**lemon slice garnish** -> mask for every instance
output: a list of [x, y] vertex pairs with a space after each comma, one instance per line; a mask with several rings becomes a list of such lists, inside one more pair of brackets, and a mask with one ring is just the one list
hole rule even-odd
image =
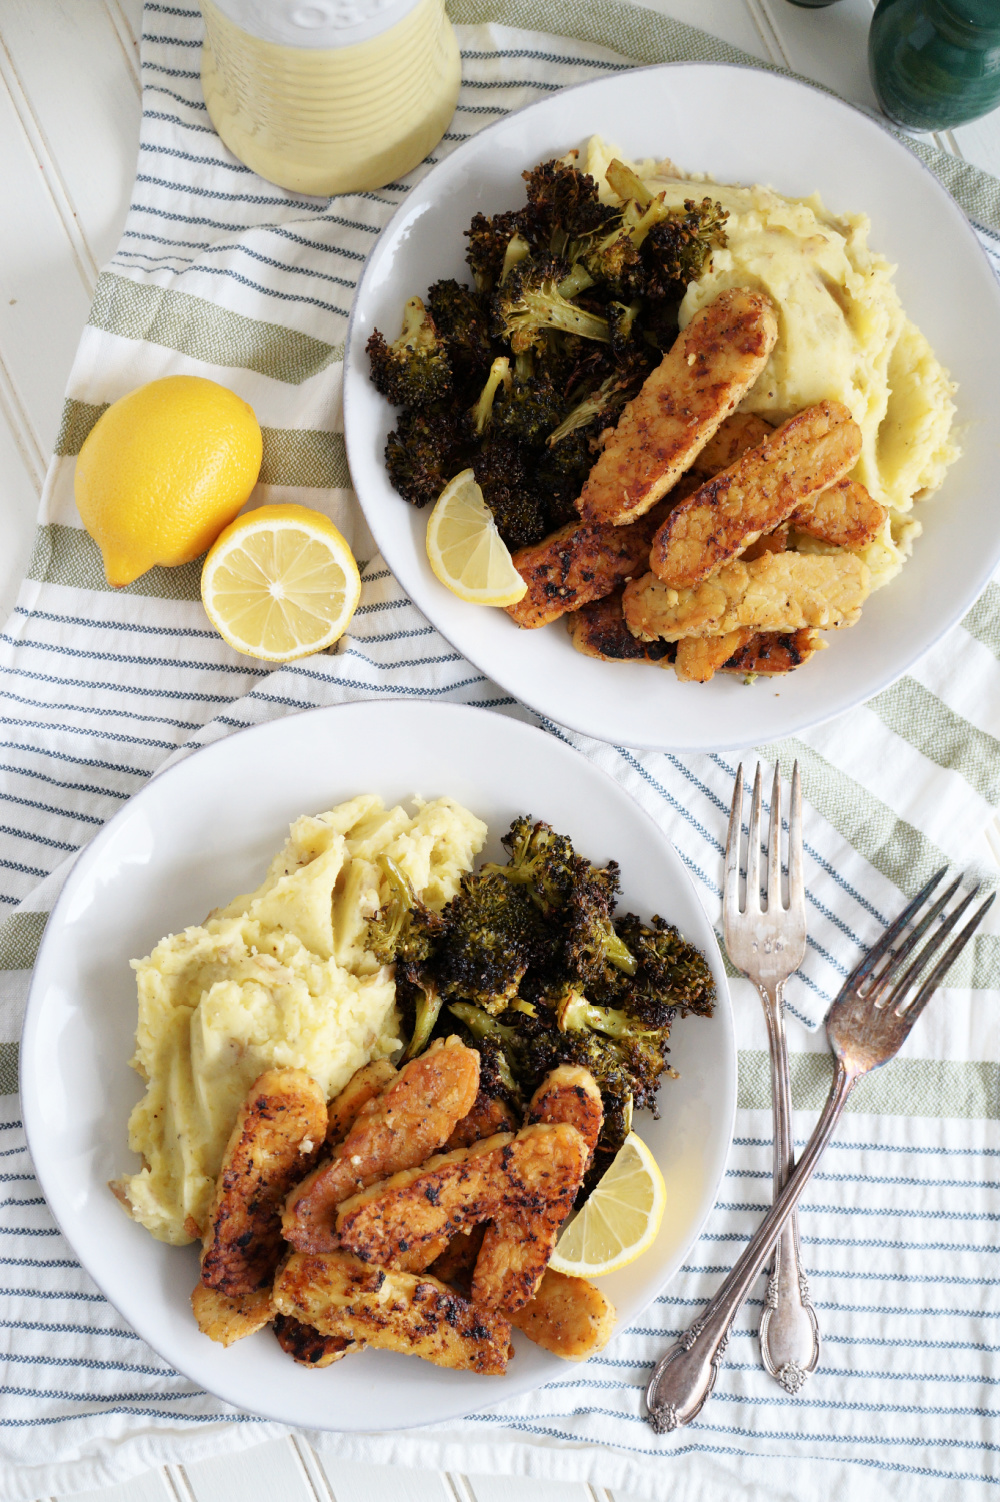
[[647, 1251], [656, 1237], [665, 1208], [666, 1193], [662, 1175], [648, 1147], [634, 1132], [629, 1134], [615, 1159], [583, 1207], [562, 1232], [549, 1264], [551, 1268], [564, 1274], [589, 1278], [617, 1271]]
[[514, 567], [510, 553], [500, 535], [471, 468], [462, 472], [450, 481], [436, 502], [428, 522], [426, 537], [427, 556], [434, 574], [456, 596], [470, 603], [503, 607], [516, 603], [526, 594], [527, 584]]
[[285, 662], [326, 649], [343, 634], [356, 608], [361, 591], [358, 567], [343, 536], [323, 513], [295, 504], [265, 506], [237, 518], [217, 539], [206, 559], [202, 575], [202, 598], [207, 613], [222, 636], [235, 650], [267, 661]]

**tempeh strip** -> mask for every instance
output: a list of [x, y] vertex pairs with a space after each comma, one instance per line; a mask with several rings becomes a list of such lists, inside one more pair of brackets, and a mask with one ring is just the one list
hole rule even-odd
[[660, 638], [677, 641], [688, 636], [723, 635], [747, 625], [762, 631], [790, 632], [807, 626], [829, 629], [853, 625], [870, 590], [870, 569], [855, 553], [822, 554], [768, 553], [747, 563], [738, 559], [693, 588], [677, 590], [649, 574], [626, 585], [622, 606], [629, 629], [642, 639]]
[[223, 1157], [204, 1244], [201, 1269], [201, 1282], [234, 1299], [269, 1285], [282, 1254], [281, 1211], [290, 1187], [313, 1165], [328, 1128], [325, 1095], [308, 1073], [292, 1069], [271, 1069], [258, 1076], [241, 1106]]
[[586, 480], [578, 504], [584, 521], [624, 524], [647, 512], [676, 483], [761, 374], [777, 338], [777, 318], [772, 304], [765, 294], [741, 287], [725, 291], [696, 314], [626, 408]]
[[376, 1268], [347, 1253], [312, 1254], [297, 1252], [291, 1255], [274, 1282], [274, 1304], [277, 1311], [315, 1329], [322, 1336], [346, 1339], [360, 1348], [367, 1346], [418, 1356], [436, 1365], [488, 1375], [505, 1373], [510, 1345], [510, 1325], [503, 1317], [475, 1307], [426, 1272], [418, 1275]]
[[772, 531], [818, 493], [837, 483], [855, 465], [861, 448], [861, 432], [847, 408], [839, 402], [824, 401], [802, 411], [672, 509], [654, 537], [650, 553], [650, 568], [659, 579], [678, 590], [699, 584], [764, 534]]
[[836, 546], [861, 547], [872, 541], [882, 533], [888, 513], [886, 508], [874, 499], [861, 483], [845, 478], [794, 510], [787, 520], [799, 531]]

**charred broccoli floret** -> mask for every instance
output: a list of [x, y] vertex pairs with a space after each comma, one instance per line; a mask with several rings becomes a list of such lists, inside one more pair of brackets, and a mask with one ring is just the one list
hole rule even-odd
[[507, 389], [503, 400], [496, 404], [493, 414], [494, 430], [530, 447], [540, 447], [548, 435], [559, 422], [565, 410], [566, 401], [550, 380], [542, 376], [530, 376], [524, 379], [515, 379]]
[[477, 437], [481, 437], [489, 424], [493, 421], [495, 400], [499, 390], [510, 391], [513, 381], [511, 374], [509, 357], [504, 356], [494, 359], [484, 387], [470, 413], [470, 423], [473, 431]]
[[609, 342], [610, 336], [607, 319], [580, 306], [562, 295], [558, 290], [567, 270], [565, 263], [555, 260], [527, 260], [519, 262], [492, 296], [493, 335], [507, 340], [515, 354], [531, 349], [542, 355], [546, 350], [546, 331], [552, 329], [603, 342]]
[[495, 873], [483, 872], [475, 876], [464, 876], [460, 891], [442, 911], [444, 935], [436, 950], [433, 969], [443, 995], [472, 1001], [490, 1013], [502, 1012], [516, 996], [520, 983], [531, 964], [540, 959], [546, 938], [537, 910], [525, 893]]
[[565, 967], [585, 988], [607, 981], [609, 968], [633, 977], [638, 964], [613, 926], [612, 919], [619, 884], [617, 863], [610, 862], [605, 868], [590, 867], [578, 876], [568, 900], [565, 911]]
[[529, 816], [519, 816], [500, 841], [510, 856], [506, 865], [486, 864], [482, 870], [498, 874], [509, 883], [524, 887], [537, 907], [547, 916], [564, 906], [580, 876], [581, 867], [590, 865], [577, 855], [569, 838], [557, 833], [546, 823], [533, 821]]
[[615, 208], [600, 203], [597, 184], [593, 178], [565, 161], [551, 160], [523, 173], [528, 199], [528, 209], [522, 216], [524, 231], [539, 249], [562, 255], [570, 242], [584, 239], [602, 230], [616, 215]]
[[456, 382], [464, 385], [480, 381], [495, 357], [489, 334], [489, 307], [478, 293], [454, 280], [443, 280], [434, 284], [428, 291], [428, 303], [437, 328], [445, 343]]
[[686, 199], [683, 209], [674, 209], [650, 230], [642, 245], [642, 260], [645, 271], [645, 295], [650, 299], [676, 301], [682, 298], [689, 283], [699, 278], [709, 265], [713, 247], [726, 245], [725, 222], [729, 214], [707, 196], [699, 204]]
[[648, 926], [633, 914], [626, 914], [615, 922], [616, 933], [636, 959], [637, 970], [625, 1004], [637, 1015], [641, 1006], [649, 1018], [652, 1005], [679, 1009], [682, 1016], [690, 1012], [706, 1017], [712, 1015], [716, 994], [715, 985], [709, 965], [701, 951], [684, 939], [677, 929], [655, 914]]
[[467, 464], [467, 450], [460, 431], [459, 416], [453, 407], [441, 402], [430, 408], [406, 410], [400, 413], [396, 430], [389, 435], [385, 450], [386, 467], [393, 487], [409, 502], [419, 507], [436, 501], [446, 483]]
[[489, 217], [477, 212], [466, 234], [469, 242], [466, 257], [474, 276], [477, 288], [481, 291], [489, 291], [500, 281], [508, 246], [512, 237], [520, 231], [522, 211], [510, 211]]
[[546, 535], [548, 528], [545, 504], [534, 484], [529, 454], [517, 441], [503, 434], [487, 430], [483, 443], [472, 455], [472, 467], [502, 539], [511, 550], [536, 542]]
[[413, 966], [426, 966], [444, 929], [440, 916], [427, 909], [417, 898], [406, 875], [391, 857], [381, 853], [376, 860], [387, 888], [387, 897], [375, 918], [368, 921], [367, 948], [384, 964], [400, 962]]
[[414, 296], [405, 303], [402, 331], [393, 344], [388, 344], [379, 330], [375, 329], [367, 342], [371, 378], [377, 389], [395, 405], [409, 407], [426, 407], [446, 397], [452, 391], [452, 372], [445, 343], [420, 298]]

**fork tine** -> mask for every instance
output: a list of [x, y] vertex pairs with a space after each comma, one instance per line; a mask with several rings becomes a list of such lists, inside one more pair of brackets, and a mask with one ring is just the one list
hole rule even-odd
[[743, 763], [738, 768], [731, 807], [725, 855], [723, 898], [724, 914], [739, 912], [740, 849], [744, 792]]
[[753, 789], [749, 822], [746, 874], [746, 899], [745, 912], [761, 912], [760, 854], [761, 785], [762, 781], [761, 766], [758, 761]]
[[860, 962], [844, 983], [842, 990], [846, 993], [849, 989], [856, 989], [864, 979], [868, 976], [890, 948], [892, 944], [902, 933], [912, 918], [946, 873], [947, 867], [942, 867], [926, 884], [890, 927], [885, 932], [883, 936]]
[[781, 860], [781, 825], [782, 783], [780, 771], [780, 764], [776, 761], [772, 786], [769, 821], [768, 844], [765, 879], [767, 909], [769, 913], [783, 910]]
[[[889, 1002], [902, 1001], [911, 985], [915, 982], [929, 961], [938, 953], [948, 936], [955, 928], [980, 891], [978, 886], [964, 896], [963, 900], [955, 910], [942, 920], [940, 926], [923, 947], [906, 969], [904, 973], [892, 986]], [[892, 968], [894, 973], [898, 973], [898, 967], [893, 963]]]
[[909, 1006], [897, 1012], [911, 1027], [926, 1005], [932, 995], [995, 901], [996, 893], [992, 893], [951, 943], [920, 987]]
[[793, 911], [797, 909], [804, 913], [805, 902], [803, 864], [802, 797], [799, 767], [797, 759], [793, 766], [789, 815], [788, 880], [789, 909]]
[[916, 947], [935, 919], [944, 909], [961, 885], [960, 875], [933, 904], [900, 947], [891, 954], [885, 967], [874, 979], [866, 995], [867, 999], [879, 1006], [881, 997], [899, 973], [905, 961]]

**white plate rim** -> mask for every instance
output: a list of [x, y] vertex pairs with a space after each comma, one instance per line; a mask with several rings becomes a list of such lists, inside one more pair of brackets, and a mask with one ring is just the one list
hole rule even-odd
[[[633, 1318], [638, 1318], [676, 1274], [683, 1261], [698, 1240], [718, 1198], [734, 1136], [738, 1076], [732, 1000], [719, 943], [690, 876], [672, 842], [642, 805], [607, 771], [560, 737], [519, 719], [475, 706], [444, 701], [435, 703], [390, 699], [315, 706], [245, 727], [193, 751], [156, 774], [123, 805], [80, 852], [49, 915], [32, 974], [20, 1038], [20, 1095], [26, 1142], [35, 1175], [54, 1220], [80, 1264], [109, 1303], [163, 1361], [221, 1401], [266, 1420], [297, 1424], [296, 1415], [247, 1407], [201, 1374], [187, 1371], [136, 1320], [122, 1311], [113, 1291], [109, 1272], [81, 1256], [54, 1202], [45, 1149], [38, 1155], [42, 1122], [25, 1082], [35, 1077], [47, 947], [57, 944], [61, 922], [76, 892], [137, 803], [156, 786], [197, 759], [223, 755], [235, 739], [274, 729], [275, 725], [339, 713], [361, 719], [371, 708], [437, 712], [497, 720], [534, 743], [538, 737], [585, 767], [637, 812], [650, 829], [651, 836], [668, 858], [705, 926], [698, 941], [711, 965], [718, 993], [717, 1009], [731, 1056], [715, 1181], [704, 1196], [705, 1206], [689, 1237]], [[489, 1384], [469, 1388], [476, 1400], [446, 1406], [438, 1418], [420, 1423], [454, 1421], [524, 1395], [541, 1385], [535, 1382], [515, 1385], [501, 1396], [490, 1396]], [[314, 1417], [309, 1426], [339, 1432], [367, 1432], [367, 1426], [317, 1423]], [[402, 1431], [414, 1426], [380, 1414], [380, 1429]], [[552, 1375], [570, 1374], [584, 1364], [552, 1358], [559, 1363]]]
[[[995, 286], [996, 277], [969, 217], [928, 165], [900, 141], [888, 123], [816, 82], [753, 64], [679, 61], [641, 65], [562, 87], [558, 94], [532, 101], [476, 132], [422, 177], [416, 187], [421, 189], [434, 174], [474, 150], [478, 141], [504, 128], [510, 120], [550, 104], [553, 99], [595, 88], [621, 75], [724, 70], [745, 75], [761, 74], [776, 86], [813, 94], [865, 121], [909, 166], [917, 166], [946, 214], [974, 245]], [[991, 546], [983, 549], [979, 566], [972, 571], [964, 600], [950, 608], [935, 635], [866, 684], [863, 695], [819, 714], [806, 712], [781, 724], [779, 739], [821, 726], [858, 707], [899, 681], [956, 627], [983, 592], [1000, 563], [1000, 527]], [[467, 661], [540, 715], [581, 734], [615, 743], [621, 738], [603, 734], [586, 715], [578, 719], [576, 712], [555, 714], [542, 693], [506, 678], [492, 666], [484, 666], [449, 630], [430, 614], [423, 599], [418, 606], [441, 636]], [[343, 397], [345, 444], [351, 474], [353, 392], [365, 379], [351, 355], [358, 341], [357, 324], [362, 290], [377, 250], [408, 210], [409, 192], [383, 227], [369, 253], [357, 285], [345, 337]], [[646, 738], [632, 734], [629, 743], [637, 748], [680, 753], [744, 750], [758, 743], [760, 736], [735, 735], [714, 740], [711, 745], [691, 742], [664, 745], [662, 737]], [[391, 533], [381, 517], [372, 520], [356, 487], [359, 505], [382, 557], [413, 602], [424, 593], [418, 573], [403, 558], [401, 567], [389, 561], [382, 539]]]

